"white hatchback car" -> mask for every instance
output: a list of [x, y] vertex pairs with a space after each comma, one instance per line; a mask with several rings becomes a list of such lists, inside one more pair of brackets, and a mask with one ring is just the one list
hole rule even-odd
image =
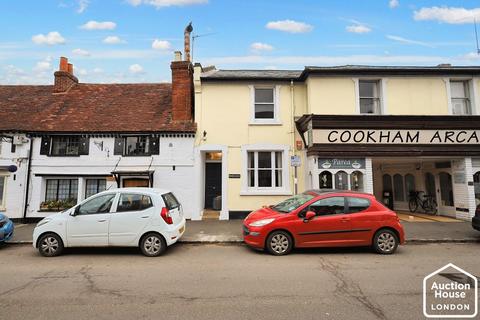
[[33, 232], [33, 246], [38, 249], [41, 254], [48, 257], [60, 255], [65, 247], [95, 247], [118, 246], [130, 247], [139, 246], [143, 254], [151, 257], [161, 255], [168, 246], [176, 242], [184, 234], [186, 221], [183, 215], [182, 208], [173, 193], [166, 190], [147, 188], [122, 188], [101, 192], [85, 200], [73, 207], [63, 212], [46, 217], [38, 223]]

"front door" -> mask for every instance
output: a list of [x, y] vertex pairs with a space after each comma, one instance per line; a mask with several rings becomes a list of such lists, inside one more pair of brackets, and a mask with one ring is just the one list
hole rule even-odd
[[453, 190], [453, 186], [452, 177], [450, 173], [446, 172], [440, 172], [438, 175], [438, 182], [439, 187], [437, 190], [438, 214], [448, 216], [455, 217], [454, 197]]
[[302, 247], [331, 246], [340, 246], [344, 245], [348, 246], [353, 241], [351, 231], [351, 225], [350, 216], [345, 213], [345, 197], [329, 197], [317, 201], [310, 205], [307, 210], [315, 212], [316, 216], [308, 222], [304, 222], [299, 218], [294, 229], [297, 233], [297, 246]]
[[150, 183], [149, 179], [143, 178], [126, 178], [128, 179], [123, 179], [123, 186], [124, 188], [131, 187], [150, 187]]
[[110, 211], [116, 195], [115, 193], [95, 197], [76, 208], [74, 216], [70, 216], [67, 222], [67, 236], [68, 246], [108, 246], [108, 236], [109, 224], [111, 215]]
[[[214, 208], [214, 197], [221, 196], [222, 192], [222, 163], [206, 163], [205, 172], [205, 208], [210, 209]], [[221, 209], [220, 207], [216, 209]]]

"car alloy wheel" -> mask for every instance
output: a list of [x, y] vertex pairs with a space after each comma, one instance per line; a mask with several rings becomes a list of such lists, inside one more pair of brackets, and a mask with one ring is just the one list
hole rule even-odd
[[398, 239], [397, 237], [392, 231], [388, 230], [380, 230], [376, 235], [374, 241], [374, 245], [375, 249], [378, 253], [385, 254], [389, 254], [394, 253], [398, 245]]
[[289, 253], [291, 251], [292, 247], [292, 240], [290, 236], [286, 232], [280, 231], [278, 231], [273, 233], [268, 237], [267, 242], [267, 249], [271, 254], [276, 255], [285, 255]]
[[63, 244], [61, 240], [57, 235], [51, 234], [46, 234], [40, 239], [39, 244], [39, 251], [43, 256], [50, 257], [60, 255], [63, 250]]
[[159, 256], [160, 255], [165, 251], [166, 247], [165, 240], [159, 235], [154, 233], [150, 233], [145, 236], [144, 237], [141, 244], [141, 250], [144, 255], [151, 257]]

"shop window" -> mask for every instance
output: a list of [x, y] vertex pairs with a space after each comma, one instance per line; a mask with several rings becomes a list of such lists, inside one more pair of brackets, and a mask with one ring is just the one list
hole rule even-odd
[[351, 188], [350, 189], [354, 191], [363, 191], [363, 175], [361, 172], [357, 171], [356, 171], [352, 173], [350, 177]]
[[248, 187], [253, 188], [279, 188], [283, 187], [283, 152], [279, 151], [251, 151], [247, 153], [248, 163], [247, 167], [248, 183]]
[[321, 216], [339, 214], [343, 214], [345, 211], [345, 201], [344, 197], [331, 197], [329, 198], [325, 198], [317, 201], [311, 205], [310, 204], [309, 210], [315, 212], [317, 216]]
[[76, 202], [78, 193], [78, 179], [46, 179], [46, 192], [45, 201], [72, 201]]
[[332, 173], [327, 171], [324, 171], [320, 173], [319, 178], [319, 188], [322, 189], [333, 189], [333, 184]]
[[394, 200], [397, 201], [403, 201], [405, 200], [404, 191], [404, 186], [403, 179], [402, 175], [398, 174], [395, 174], [393, 177], [394, 189]]
[[349, 189], [348, 182], [348, 177], [347, 173], [343, 171], [340, 171], [335, 174], [335, 189], [342, 190], [347, 190]]
[[87, 198], [98, 193], [106, 190], [106, 179], [87, 179], [86, 181], [85, 198]]
[[[480, 171], [474, 174], [474, 187], [476, 203], [476, 206], [480, 205]], [[1, 196], [1, 192], [0, 194]]]
[[442, 204], [445, 206], [453, 206], [454, 204], [453, 191], [452, 181], [452, 177], [449, 173], [443, 172], [442, 171], [439, 175], [440, 183], [440, 189]]
[[451, 97], [452, 109], [452, 113], [456, 115], [468, 115], [472, 114], [470, 101], [469, 94], [469, 81], [450, 81]]
[[425, 176], [425, 183], [426, 195], [435, 197], [436, 194], [435, 179], [434, 175], [431, 173], [426, 173]]
[[409, 197], [412, 193], [412, 192], [416, 191], [415, 180], [415, 179], [414, 175], [410, 174], [406, 174], [408, 175], [405, 175], [405, 183], [406, 195]]
[[391, 192], [393, 191], [392, 184], [392, 179], [390, 175], [388, 174], [384, 174], [382, 178], [383, 182], [383, 191], [387, 191]]
[[5, 206], [6, 190], [6, 185], [7, 177], [5, 176], [0, 176], [0, 209], [5, 209], [6, 205]]
[[380, 101], [380, 85], [379, 81], [373, 80], [360, 80], [359, 83], [360, 114], [381, 114]]

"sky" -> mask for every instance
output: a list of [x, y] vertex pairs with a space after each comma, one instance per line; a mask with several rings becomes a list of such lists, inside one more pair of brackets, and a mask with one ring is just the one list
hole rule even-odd
[[192, 20], [194, 29], [193, 60], [205, 66], [212, 65], [222, 69], [301, 69], [305, 66], [360, 65], [436, 65], [440, 63], [480, 66], [480, 56], [477, 52], [474, 24], [474, 18], [480, 23], [480, 1], [426, 0], [360, 0], [356, 1], [336, 0], [190, 0], [0, 0], [0, 7], [0, 84], [53, 84], [53, 72], [58, 69], [59, 57], [66, 56], [73, 65], [80, 82], [97, 83], [110, 83], [169, 82], [171, 78], [170, 65], [175, 50], [183, 50], [183, 29]]

